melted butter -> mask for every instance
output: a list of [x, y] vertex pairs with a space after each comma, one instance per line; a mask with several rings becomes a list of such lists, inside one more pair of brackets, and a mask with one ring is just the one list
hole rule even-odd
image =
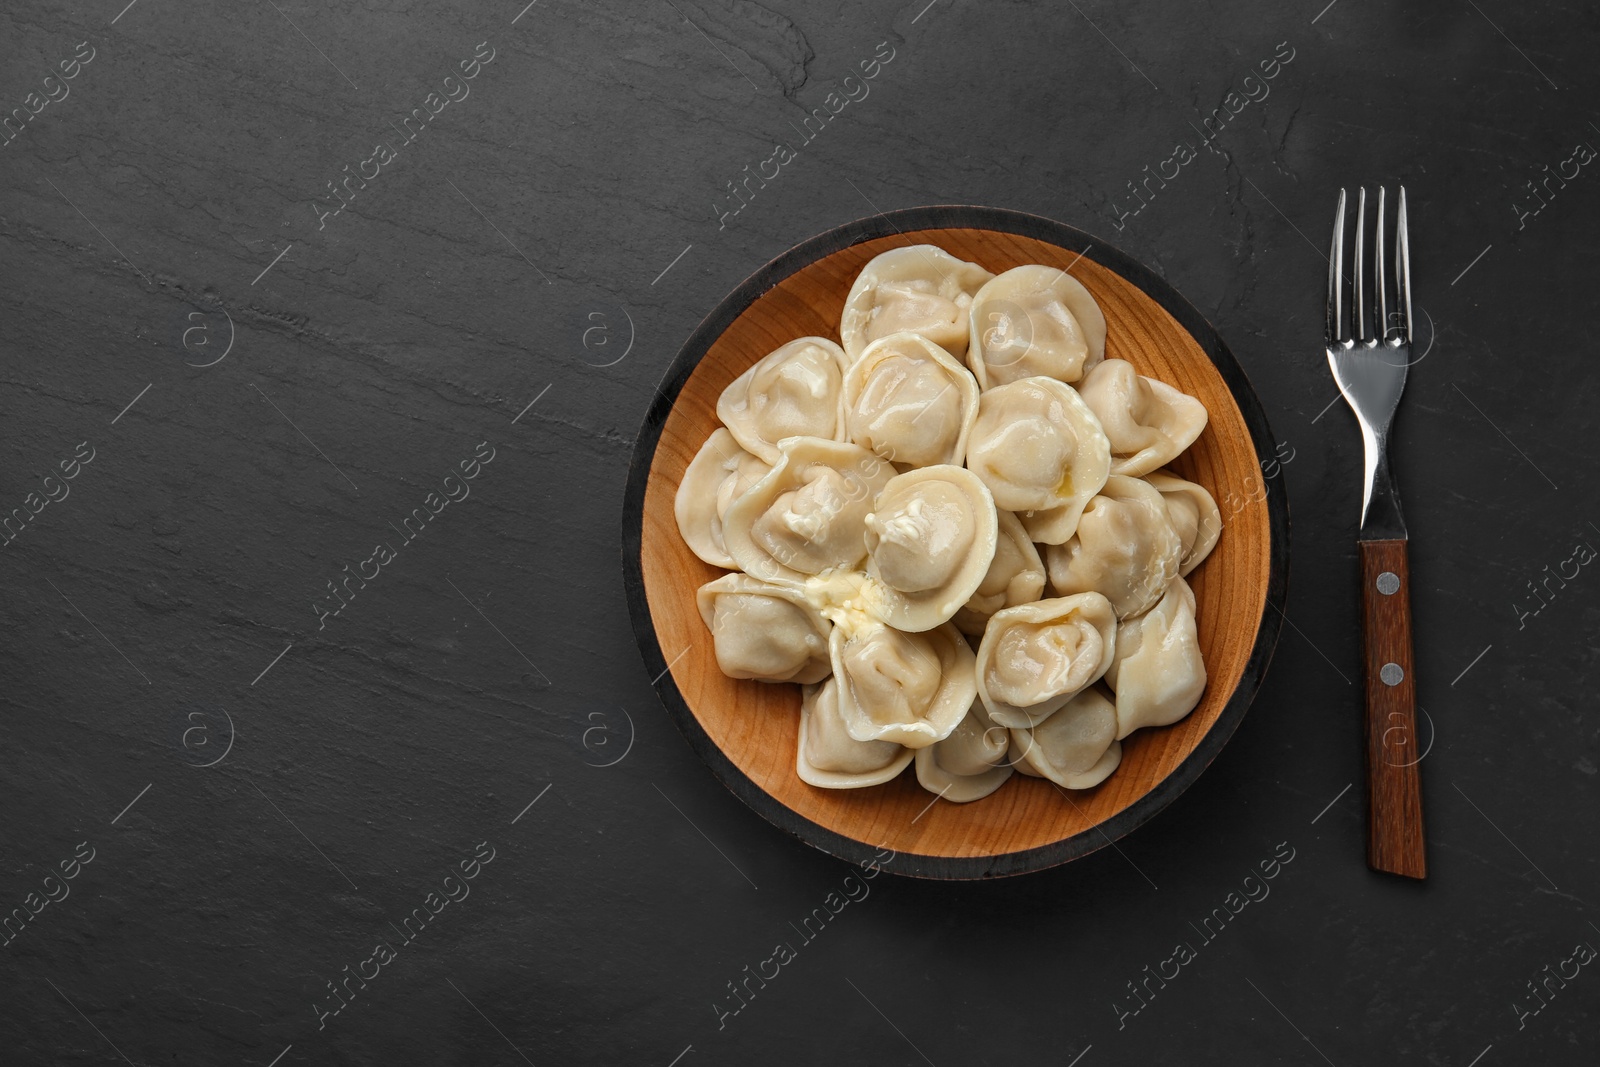
[[806, 600], [826, 619], [843, 629], [847, 639], [869, 625], [882, 622], [888, 607], [888, 594], [881, 582], [867, 574], [857, 571], [832, 570], [806, 579], [803, 590]]
[[1072, 471], [1071, 466], [1063, 467], [1061, 478], [1056, 488], [1056, 495], [1061, 498], [1067, 498], [1074, 494]]

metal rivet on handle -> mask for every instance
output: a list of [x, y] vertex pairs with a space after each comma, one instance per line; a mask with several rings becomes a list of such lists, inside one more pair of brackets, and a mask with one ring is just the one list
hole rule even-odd
[[1400, 586], [1400, 580], [1394, 572], [1386, 571], [1377, 576], [1376, 585], [1379, 592], [1385, 595], [1391, 595], [1397, 592]]
[[1390, 662], [1383, 665], [1379, 673], [1380, 678], [1387, 686], [1396, 686], [1404, 679], [1405, 673], [1402, 667], [1398, 663]]

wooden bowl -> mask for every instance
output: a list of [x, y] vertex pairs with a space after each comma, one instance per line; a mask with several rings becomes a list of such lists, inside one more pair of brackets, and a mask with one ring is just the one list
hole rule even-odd
[[[930, 878], [983, 878], [1041, 869], [1085, 855], [1134, 829], [1175, 799], [1215, 757], [1240, 722], [1263, 678], [1283, 619], [1288, 550], [1288, 508], [1281, 485], [1262, 476], [1277, 450], [1261, 405], [1238, 364], [1207, 321], [1165, 282], [1121, 253], [1079, 230], [1040, 217], [990, 208], [932, 207], [899, 211], [852, 223], [803, 243], [747, 279], [706, 318], [669, 367], [636, 441], [625, 503], [623, 556], [629, 604], [647, 672], [690, 745], [729, 789], [769, 821], [832, 855], [860, 864], [885, 847], [898, 853], [888, 871]], [[717, 424], [715, 405], [722, 390], [752, 363], [794, 337], [837, 336], [843, 301], [863, 264], [888, 248], [932, 243], [995, 272], [1031, 262], [1066, 268], [1096, 296], [1108, 322], [1107, 354], [1202, 400], [1211, 415], [1207, 429], [1172, 468], [1209, 489], [1222, 509], [1225, 529], [1213, 554], [1188, 578], [1197, 598], [1198, 637], [1210, 679], [1198, 708], [1172, 727], [1139, 730], [1124, 741], [1121, 767], [1098, 788], [1068, 794], [1047, 781], [1015, 774], [993, 795], [968, 805], [933, 800], [909, 769], [888, 785], [852, 790], [825, 790], [806, 785], [795, 773], [800, 687], [733, 680], [721, 674], [695, 601], [696, 588], [724, 573], [698, 560], [682, 541], [674, 517], [674, 497], [685, 468]]]

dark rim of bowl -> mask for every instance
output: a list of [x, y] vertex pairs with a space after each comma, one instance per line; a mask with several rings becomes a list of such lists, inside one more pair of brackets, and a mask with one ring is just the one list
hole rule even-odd
[[[1276, 457], [1276, 445], [1264, 410], [1245, 373], [1210, 323], [1163, 279], [1137, 261], [1086, 232], [1054, 220], [1014, 210], [972, 206], [927, 206], [898, 210], [847, 223], [797, 245], [751, 275], [718, 304], [690, 336], [664, 374], [635, 441], [624, 502], [622, 553], [626, 596], [636, 639], [659, 696], [691, 747], [726, 787], [765, 820], [821, 851], [858, 865], [870, 863], [881, 850], [810, 821], [763, 790], [723, 753], [699, 723], [675, 683], [653, 626], [642, 573], [643, 509], [649, 473], [662, 430], [683, 385], [711, 346], [743, 311], [782, 280], [830, 254], [865, 241], [917, 231], [947, 229], [990, 229], [1054, 243], [1112, 270], [1156, 301], [1196, 340], [1222, 376], [1239, 407], [1261, 463]], [[1254, 645], [1242, 676], [1217, 720], [1179, 765], [1145, 795], [1109, 819], [1069, 837], [1039, 847], [997, 855], [951, 857], [899, 852], [885, 871], [929, 879], [980, 879], [1015, 875], [1053, 867], [1084, 856], [1127, 835], [1174, 801], [1217, 756], [1242, 720], [1264, 679], [1280, 632], [1286, 598], [1289, 551], [1289, 512], [1285, 492], [1267, 482], [1270, 572], [1266, 598]]]

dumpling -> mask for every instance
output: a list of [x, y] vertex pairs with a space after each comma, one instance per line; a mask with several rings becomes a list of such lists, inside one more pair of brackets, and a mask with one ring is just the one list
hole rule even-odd
[[1085, 505], [1101, 489], [1110, 471], [1111, 449], [1097, 418], [1071, 386], [1049, 377], [1030, 377], [983, 391], [967, 448], [967, 465], [989, 488], [997, 507], [1015, 512], [1033, 541], [1057, 545], [1071, 537]]
[[839, 683], [834, 677], [820, 683], [803, 687], [797, 754], [797, 773], [808, 784], [823, 788], [846, 789], [877, 785], [891, 780], [902, 772], [914, 757], [913, 751], [895, 743], [883, 741], [857, 741], [847, 732], [839, 707]]
[[866, 557], [865, 521], [881, 488], [895, 475], [892, 467], [874, 454], [853, 444], [806, 437], [784, 439], [777, 464], [729, 506], [723, 521], [723, 535], [728, 554], [743, 571], [769, 581], [801, 584], [807, 578], [836, 568], [855, 568]]
[[1179, 566], [1179, 576], [1187, 576], [1206, 558], [1218, 542], [1222, 528], [1222, 518], [1215, 500], [1204, 487], [1163, 470], [1147, 474], [1144, 479], [1161, 493], [1166, 506], [1168, 518], [1179, 538], [1182, 550]]
[[1039, 600], [1046, 582], [1046, 569], [1037, 549], [1019, 520], [1011, 511], [997, 511], [997, 537], [995, 554], [987, 572], [966, 604], [956, 612], [951, 621], [966, 635], [981, 636], [990, 617], [999, 610]]
[[744, 449], [773, 465], [779, 459], [778, 441], [790, 436], [806, 436], [841, 441], [845, 439], [840, 411], [841, 387], [848, 360], [840, 346], [822, 337], [804, 337], [785, 344], [755, 363], [724, 390], [717, 403], [717, 415]]
[[994, 724], [980, 701], [974, 701], [967, 714], [947, 738], [915, 752], [916, 773], [920, 784], [943, 799], [959, 803], [968, 803], [990, 795], [1012, 775], [1012, 767], [1006, 761], [1009, 742], [1009, 731]]
[[949, 736], [965, 715], [976, 694], [973, 653], [960, 633], [948, 625], [922, 633], [905, 633], [877, 621], [859, 620], [852, 626], [835, 625], [830, 640], [831, 661], [840, 685], [840, 710], [849, 735], [858, 741], [879, 740], [896, 742], [911, 748], [925, 747]]
[[1097, 416], [1109, 440], [1112, 454], [1111, 474], [1141, 477], [1172, 460], [1196, 440], [1208, 422], [1208, 412], [1200, 401], [1163, 382], [1138, 375], [1132, 365], [1122, 360], [1108, 359], [1093, 368], [1078, 386], [1083, 399]]
[[978, 411], [979, 390], [970, 372], [944, 349], [916, 333], [902, 332], [872, 342], [847, 372], [843, 386], [843, 419], [848, 439], [892, 461], [906, 465], [961, 464], [965, 458], [968, 436]]
[[1062, 269], [1029, 264], [1008, 270], [986, 283], [973, 298], [970, 314], [970, 341], [966, 359], [982, 389], [1033, 376], [1047, 376], [1069, 383], [1078, 381], [1086, 371], [1104, 359], [1107, 325], [1103, 314], [1088, 289]]
[[959, 359], [965, 354], [969, 336], [969, 310], [973, 295], [995, 275], [974, 263], [962, 261], [934, 245], [918, 245], [888, 250], [868, 262], [857, 277], [847, 297], [841, 319], [840, 332], [843, 348], [851, 359], [857, 359], [869, 343], [897, 332], [910, 331], [924, 336]]
[[1072, 596], [1041, 601], [999, 611], [990, 619], [976, 655], [976, 682], [979, 696], [994, 722], [1011, 729], [1036, 725], [1103, 676], [1115, 653], [1116, 620], [1110, 601], [1096, 592]]
[[732, 569], [737, 566], [726, 550], [723, 537], [723, 518], [732, 500], [771, 470], [770, 465], [742, 448], [727, 430], [719, 427], [710, 436], [687, 468], [675, 497], [674, 508], [680, 532], [685, 542], [698, 557], [713, 566]]
[[939, 465], [912, 470], [892, 478], [878, 494], [873, 512], [866, 517], [867, 572], [876, 582], [878, 617], [900, 630], [922, 632], [945, 623], [969, 600], [985, 577], [996, 552], [998, 520], [990, 492], [976, 476], [962, 467]]
[[1084, 691], [1034, 727], [1011, 729], [1010, 757], [1020, 772], [1048, 779], [1065, 788], [1086, 789], [1099, 784], [1120, 765], [1121, 747], [1117, 730], [1117, 714], [1111, 702], [1096, 687]]
[[1181, 577], [1176, 579], [1158, 604], [1143, 615], [1123, 621], [1118, 628], [1116, 653], [1105, 679], [1116, 695], [1117, 739], [1145, 726], [1166, 726], [1181, 719], [1196, 707], [1208, 681], [1198, 643], [1193, 592]]
[[747, 574], [732, 573], [704, 585], [697, 591], [697, 602], [702, 618], [713, 637], [715, 657], [722, 672], [729, 677], [770, 682], [818, 682], [832, 671], [828, 648], [831, 625], [804, 597], [798, 589], [770, 584]]
[[1045, 555], [1052, 587], [1059, 596], [1095, 591], [1109, 598], [1119, 619], [1137, 615], [1154, 605], [1178, 575], [1182, 545], [1169, 520], [1166, 504], [1160, 492], [1141, 479], [1112, 475], [1084, 510], [1073, 537], [1062, 545], [1048, 546]]

